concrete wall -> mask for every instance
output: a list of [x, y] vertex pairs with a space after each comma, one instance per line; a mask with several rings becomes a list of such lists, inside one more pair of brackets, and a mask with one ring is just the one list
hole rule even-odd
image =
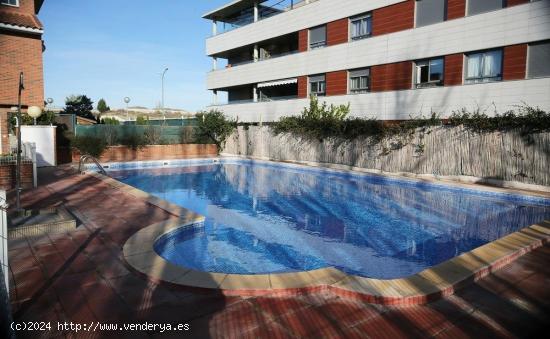
[[21, 126], [21, 137], [23, 143], [34, 143], [36, 147], [37, 166], [40, 167], [57, 166], [56, 149], [56, 126]]
[[[418, 132], [411, 138], [396, 138], [373, 144], [370, 140], [360, 139], [349, 142], [341, 140], [327, 140], [323, 141], [306, 139], [287, 134], [273, 135], [269, 127], [251, 127], [247, 130], [241, 127], [228, 140], [223, 151], [224, 154], [251, 156], [276, 160], [285, 160], [339, 164], [389, 172], [405, 172], [419, 174], [435, 174], [439, 176], [469, 176], [491, 180], [501, 180], [550, 186], [550, 132], [535, 134], [528, 138], [512, 132], [506, 133], [491, 133], [477, 134], [460, 127], [452, 128], [439, 127], [430, 129], [428, 134]], [[417, 145], [424, 145], [424, 152], [419, 154]], [[404, 147], [397, 147], [403, 142]]]

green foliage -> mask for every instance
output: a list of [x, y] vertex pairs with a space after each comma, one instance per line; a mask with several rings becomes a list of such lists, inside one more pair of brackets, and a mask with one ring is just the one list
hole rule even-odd
[[149, 123], [149, 117], [142, 116], [138, 116], [136, 119], [136, 125], [148, 125]]
[[137, 133], [131, 133], [119, 139], [119, 143], [124, 146], [131, 148], [133, 150], [137, 150], [142, 148], [149, 144], [149, 140], [148, 139], [145, 135]]
[[104, 113], [110, 111], [110, 107], [106, 104], [106, 101], [102, 98], [98, 101], [97, 105], [97, 109], [100, 113]]
[[208, 112], [201, 112], [197, 114], [197, 119], [198, 123], [197, 127], [196, 136], [199, 140], [206, 142], [213, 142], [218, 146], [218, 150], [222, 149], [226, 139], [229, 137], [236, 127], [236, 122], [226, 117], [222, 112], [216, 110], [212, 110]]
[[97, 158], [104, 152], [107, 145], [104, 139], [96, 137], [90, 136], [77, 136], [72, 139], [71, 144], [74, 147], [79, 150], [82, 155], [90, 155]]
[[[518, 130], [524, 134], [528, 134], [543, 131], [550, 130], [550, 113], [527, 105], [518, 106], [513, 110], [490, 117], [479, 109], [471, 112], [464, 108], [459, 111], [453, 112], [449, 119], [442, 119], [434, 112], [428, 117], [421, 116], [417, 117], [411, 117], [409, 120], [395, 123], [385, 123], [379, 120], [360, 118], [348, 118], [349, 106], [327, 107], [326, 103], [320, 104], [317, 99], [312, 97], [308, 108], [304, 109], [300, 116], [283, 117], [272, 126], [275, 133], [293, 133], [297, 135], [322, 139], [332, 137], [350, 140], [361, 137], [373, 137], [375, 141], [394, 136], [410, 136], [420, 129], [423, 134], [428, 127], [441, 126], [456, 126], [463, 125], [467, 128], [479, 132]], [[419, 153], [424, 153], [419, 148]]]
[[114, 118], [106, 117], [108, 118], [105, 118], [101, 119], [101, 123], [107, 125], [120, 125], [120, 121]]
[[93, 107], [93, 101], [85, 95], [72, 95], [67, 97], [65, 103], [65, 108], [62, 113], [67, 114], [74, 114], [86, 118], [96, 120], [92, 113]]
[[550, 129], [550, 112], [544, 111], [537, 107], [535, 108], [525, 104], [517, 106], [515, 111], [511, 110], [501, 114], [497, 114], [493, 117], [489, 117], [485, 112], [480, 110], [479, 108], [471, 112], [464, 108], [459, 111], [454, 111], [448, 121], [448, 125], [455, 126], [462, 125], [471, 130], [478, 132], [505, 131], [510, 130], [519, 130], [523, 133], [526, 134], [548, 130]]

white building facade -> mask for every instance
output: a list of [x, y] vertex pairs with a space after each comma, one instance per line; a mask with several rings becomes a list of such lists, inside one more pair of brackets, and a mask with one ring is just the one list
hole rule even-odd
[[[269, 1], [239, 0], [203, 15], [213, 22], [212, 36], [206, 40], [207, 55], [213, 58], [213, 69], [207, 74], [207, 88], [213, 92], [213, 104], [208, 109], [217, 109], [244, 122], [275, 121], [282, 116], [299, 114], [308, 103], [309, 95], [316, 95], [329, 104], [350, 104], [352, 116], [376, 118], [382, 120], [404, 120], [434, 112], [445, 117], [462, 108], [473, 110], [479, 108], [489, 114], [506, 111], [524, 103], [550, 111], [550, 0], [529, 1], [525, 0], [338, 0]], [[221, 102], [221, 92], [226, 93], [227, 102]]]

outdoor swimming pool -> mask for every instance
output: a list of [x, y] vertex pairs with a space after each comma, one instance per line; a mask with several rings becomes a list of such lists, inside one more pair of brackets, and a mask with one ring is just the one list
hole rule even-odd
[[178, 205], [206, 216], [204, 224], [175, 231], [164, 236], [155, 245], [155, 251], [165, 259], [177, 265], [201, 271], [240, 274], [259, 274], [303, 271], [329, 267], [335, 267], [347, 273], [371, 278], [386, 279], [405, 277], [416, 273], [530, 225], [550, 218], [550, 199], [498, 193], [363, 174], [320, 169], [294, 165], [231, 159], [223, 159], [217, 163], [212, 160], [196, 161], [183, 161], [176, 167], [164, 167], [153, 164], [139, 168], [110, 167], [110, 175], [120, 181]]

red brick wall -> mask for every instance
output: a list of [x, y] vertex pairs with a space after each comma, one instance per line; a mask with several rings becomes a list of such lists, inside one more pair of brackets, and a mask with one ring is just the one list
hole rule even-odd
[[[143, 147], [142, 149], [134, 150], [124, 146], [120, 146], [108, 147], [100, 158], [99, 157], [100, 162], [118, 162], [135, 161], [158, 160], [168, 160], [177, 159], [196, 158], [213, 156], [217, 156], [217, 149], [216, 145], [210, 144], [206, 145], [200, 144], [178, 144], [174, 145], [155, 145]], [[78, 162], [80, 158], [80, 153], [75, 150], [72, 157], [74, 162]]]
[[308, 37], [309, 33], [308, 29], [304, 29], [304, 30], [299, 31], [299, 42], [298, 47], [300, 52], [304, 52], [308, 50]]
[[19, 0], [19, 7], [0, 5], [0, 10], [4, 11], [8, 11], [15, 12], [23, 14], [35, 14], [35, 7], [34, 0]]
[[22, 95], [22, 102], [24, 106], [28, 106], [37, 105], [43, 108], [44, 96], [43, 71], [42, 52], [42, 41], [40, 36], [0, 31], [0, 66], [0, 107], [9, 107], [17, 104], [17, 97], [20, 71], [24, 72], [24, 79], [25, 89]]
[[408, 1], [374, 10], [373, 13], [373, 35], [375, 36], [414, 28], [414, 18], [415, 0], [408, 0]]
[[348, 35], [349, 29], [348, 24], [349, 22], [348, 17], [340, 20], [334, 21], [327, 24], [327, 42], [328, 46], [344, 43], [348, 42]]
[[526, 75], [527, 49], [527, 44], [516, 45], [508, 46], [504, 48], [503, 61], [503, 80], [512, 80], [525, 79]]
[[[5, 190], [10, 190], [15, 188], [16, 184], [16, 167], [15, 163], [13, 164], [4, 164], [0, 165], [0, 189]], [[21, 171], [21, 186], [24, 188], [33, 188], [33, 164], [22, 164]]]
[[307, 76], [301, 76], [299, 77], [298, 78], [298, 98], [307, 98], [308, 85], [307, 80]]
[[466, 2], [466, 0], [448, 0], [447, 5], [447, 20], [455, 19], [457, 18], [461, 18], [465, 16]]
[[509, 7], [522, 4], [527, 3], [530, 1], [528, 0], [507, 0], [506, 5], [507, 3], [507, 7]]
[[444, 85], [447, 86], [462, 85], [463, 75], [463, 53], [458, 54], [448, 55], [444, 57]]
[[402, 62], [375, 66], [371, 67], [371, 89], [373, 92], [380, 91], [386, 91], [410, 89], [412, 86], [412, 61], [405, 61], [407, 62]]
[[347, 94], [347, 71], [338, 71], [326, 73], [326, 95], [328, 96], [339, 95], [343, 95]]

